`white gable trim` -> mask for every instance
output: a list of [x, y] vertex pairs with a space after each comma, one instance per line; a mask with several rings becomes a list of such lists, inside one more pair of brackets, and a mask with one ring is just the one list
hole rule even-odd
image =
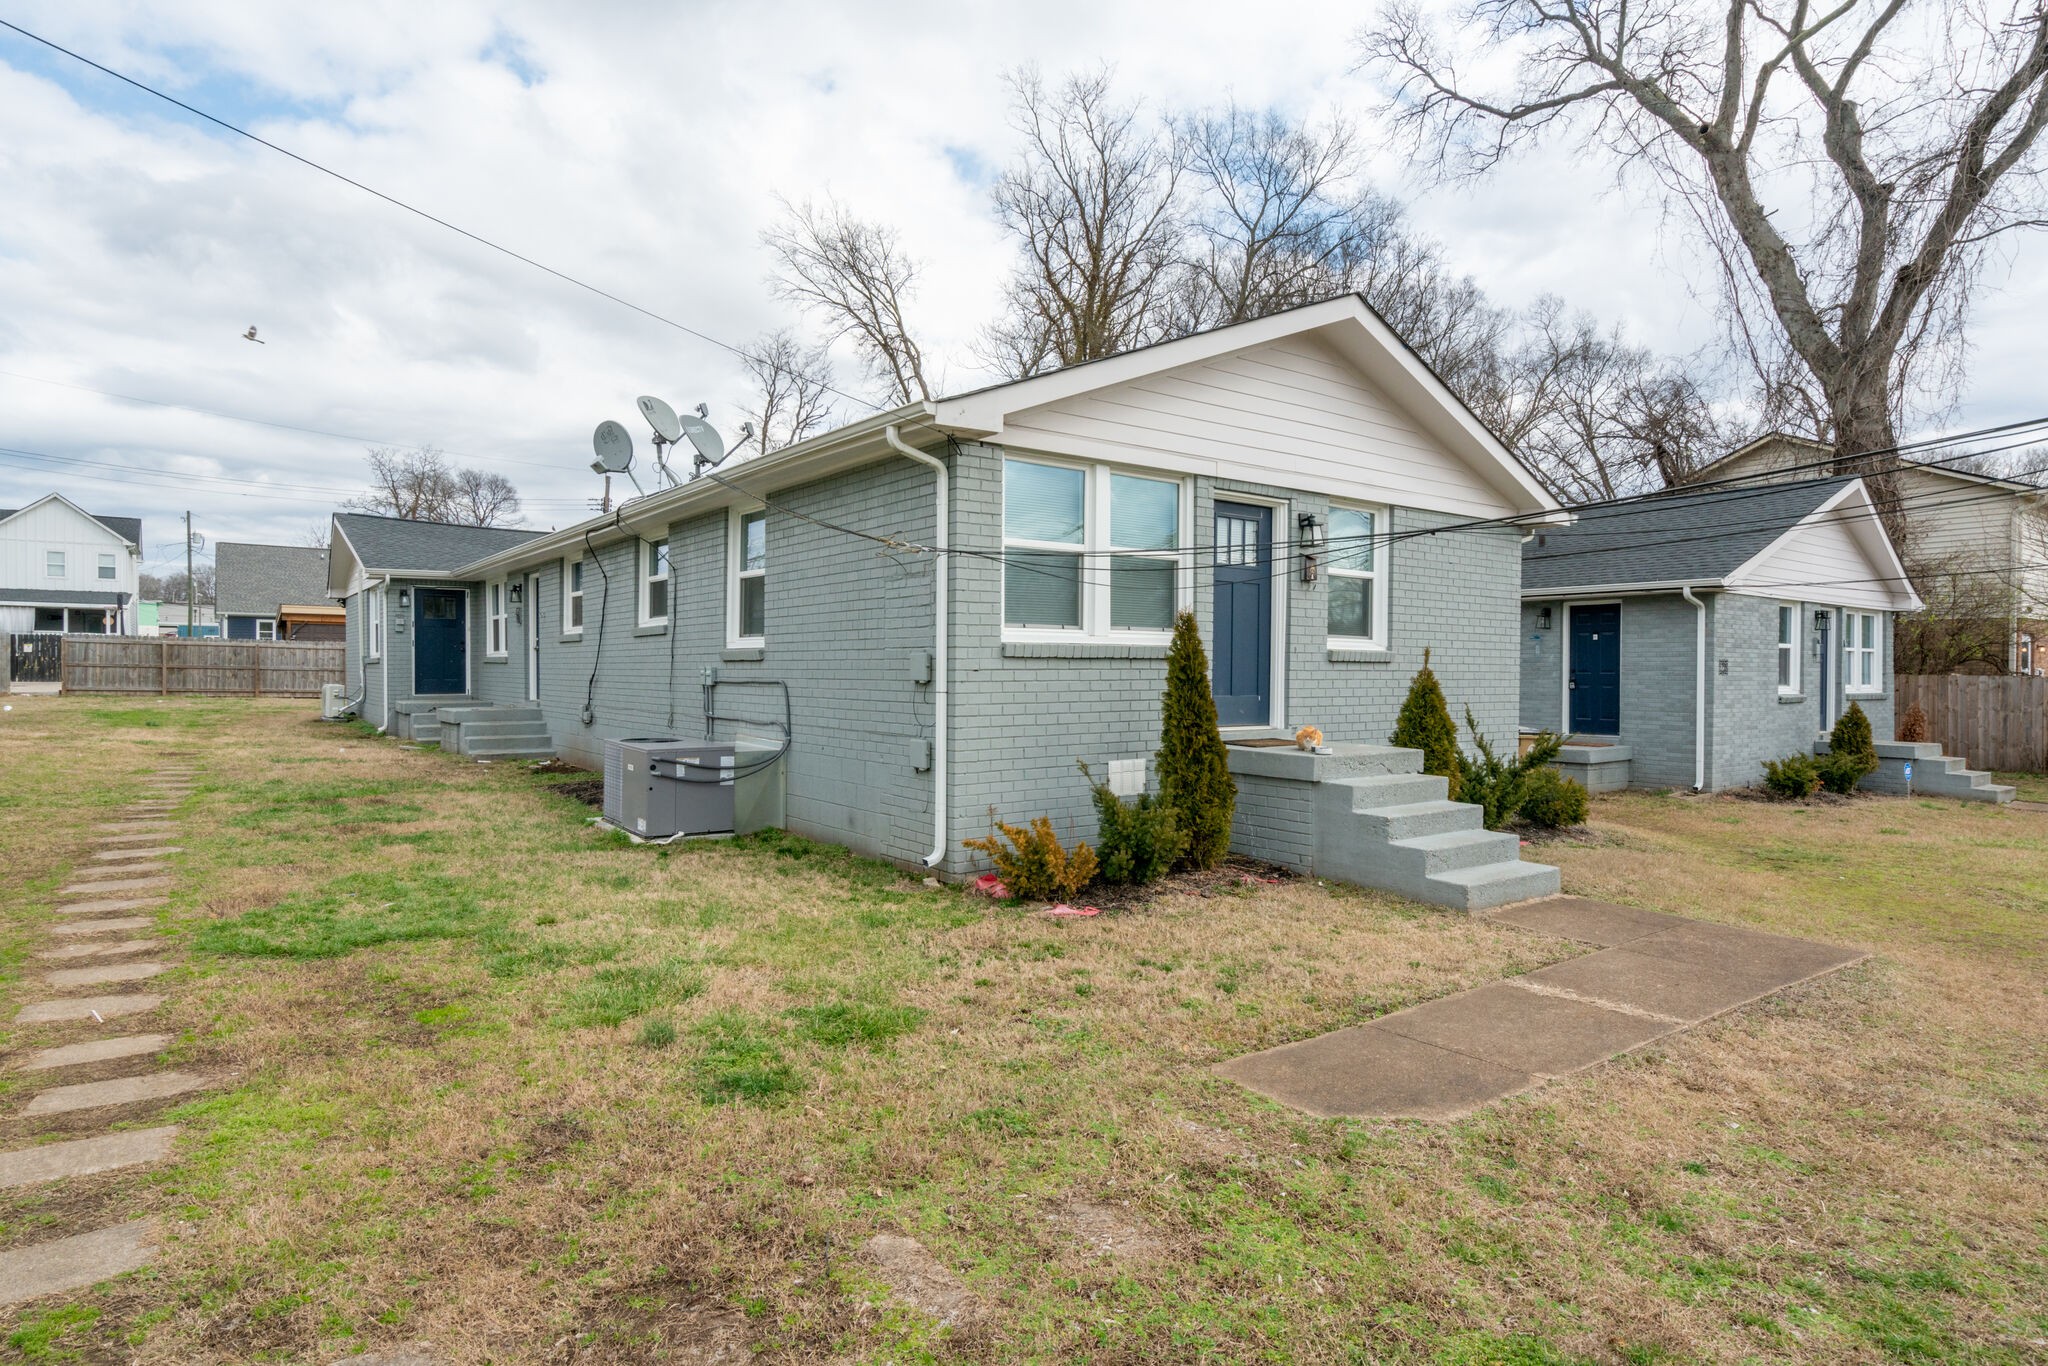
[[[1821, 602], [1878, 610], [1915, 611], [1922, 606], [1861, 479], [1849, 483], [1722, 580], [1728, 591], [1747, 595]], [[1799, 575], [1773, 569], [1773, 563], [1825, 526], [1835, 526], [1846, 532], [1861, 552], [1866, 573], [1805, 581]]]
[[[933, 422], [957, 435], [1004, 444], [1013, 419], [1023, 413], [1204, 362], [1249, 352], [1291, 338], [1315, 334], [1455, 459], [1465, 462], [1507, 511], [1518, 514], [1555, 512], [1560, 505], [1398, 336], [1357, 295], [1349, 295], [937, 402]], [[1373, 490], [1376, 499], [1411, 506], [1430, 505], [1385, 489]], [[1263, 482], [1308, 487], [1288, 475], [1272, 471]], [[1035, 430], [1017, 446], [1044, 449], [1043, 434]], [[1102, 459], [1104, 451], [1073, 450], [1069, 454]], [[1328, 488], [1319, 491], [1359, 494], [1354, 490]]]
[[53, 501], [61, 504], [70, 510], [92, 527], [118, 544], [133, 550], [140, 551], [137, 543], [128, 540], [64, 495], [53, 492], [15, 511], [0, 521], [0, 526], [26, 515]]

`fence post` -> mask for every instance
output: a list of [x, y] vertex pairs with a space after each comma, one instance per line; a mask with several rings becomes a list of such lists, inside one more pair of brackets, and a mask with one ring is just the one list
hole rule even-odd
[[65, 637], [61, 635], [58, 637], [59, 661], [59, 675], [60, 693], [71, 691], [70, 672], [71, 668], [70, 651], [65, 648]]
[[160, 696], [168, 696], [169, 639], [159, 636], [159, 648]]
[[261, 697], [261, 671], [262, 663], [261, 644], [253, 641], [249, 647], [251, 654], [251, 697]]

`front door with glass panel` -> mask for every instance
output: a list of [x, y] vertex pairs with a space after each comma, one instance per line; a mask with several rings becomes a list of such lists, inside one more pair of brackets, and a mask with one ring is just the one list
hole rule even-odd
[[1272, 508], [1218, 501], [1215, 505], [1212, 687], [1220, 726], [1263, 726], [1271, 723], [1272, 637]]
[[420, 695], [462, 694], [466, 689], [466, 595], [463, 591], [423, 588], [415, 590], [414, 635], [414, 692]]

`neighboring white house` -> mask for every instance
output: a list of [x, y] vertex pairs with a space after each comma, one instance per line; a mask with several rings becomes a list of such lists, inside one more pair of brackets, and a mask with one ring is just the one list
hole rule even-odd
[[62, 495], [53, 493], [21, 509], [0, 509], [0, 633], [59, 632], [136, 634], [140, 631], [137, 603], [141, 550], [141, 520], [87, 513]]
[[[2048, 490], [2039, 485], [1936, 464], [1908, 462], [1895, 477], [1904, 512], [1905, 535], [1897, 551], [1925, 593], [1929, 580], [1946, 574], [1968, 576], [1986, 590], [1972, 598], [2003, 597], [2007, 644], [2006, 670], [2021, 673], [2048, 673], [2048, 514]], [[1806, 480], [1833, 474], [1831, 446], [1781, 433], [1771, 433], [1739, 448], [1702, 469], [1695, 478], [1710, 481], [1738, 479]]]

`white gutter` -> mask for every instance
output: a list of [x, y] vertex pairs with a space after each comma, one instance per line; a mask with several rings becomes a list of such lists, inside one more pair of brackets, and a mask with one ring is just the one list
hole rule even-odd
[[1707, 619], [1705, 602], [1695, 596], [1691, 586], [1681, 586], [1680, 596], [1695, 607], [1697, 627], [1696, 646], [1695, 729], [1695, 772], [1694, 791], [1704, 791], [1706, 759], [1706, 702], [1708, 673], [1707, 650]]
[[948, 814], [949, 794], [947, 784], [948, 719], [949, 570], [949, 472], [944, 462], [903, 442], [896, 423], [886, 425], [883, 435], [890, 448], [906, 458], [930, 467], [935, 472], [935, 642], [933, 675], [934, 749], [932, 768], [934, 819], [934, 848], [923, 862], [925, 867], [937, 867], [948, 853]]

